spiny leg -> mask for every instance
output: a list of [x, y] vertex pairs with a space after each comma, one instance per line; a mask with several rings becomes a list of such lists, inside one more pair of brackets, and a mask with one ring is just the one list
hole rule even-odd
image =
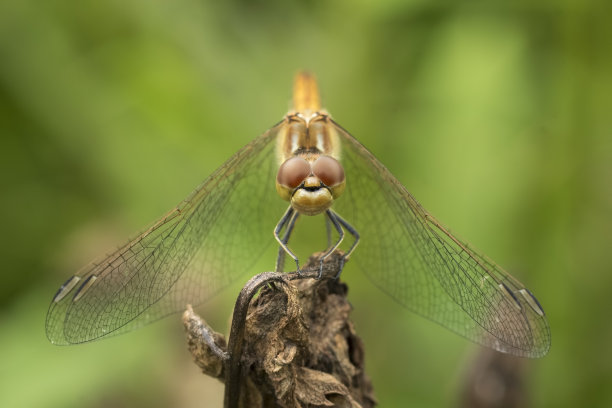
[[352, 253], [358, 244], [360, 240], [360, 236], [356, 229], [340, 216], [336, 213], [330, 210], [328, 210], [334, 217], [337, 222], [353, 236], [355, 240], [349, 249], [342, 258], [342, 263], [337, 274], [335, 278], [339, 278], [343, 268], [345, 262], [349, 257]]
[[[276, 271], [279, 272], [283, 269], [285, 254], [289, 254], [293, 258], [296, 263], [296, 271], [300, 273], [299, 262], [297, 257], [287, 245], [299, 214], [299, 213], [290, 206], [280, 220], [275, 228], [274, 233], [276, 239], [280, 245], [276, 265]], [[282, 238], [280, 236], [281, 231], [285, 226], [285, 232]]]
[[330, 217], [325, 217], [325, 221], [327, 238], [327, 248], [329, 248], [332, 244], [332, 237], [331, 222], [329, 218]]
[[328, 249], [321, 258], [320, 270], [319, 272], [318, 279], [321, 278], [322, 274], [324, 261], [336, 250], [343, 240], [344, 236], [344, 232], [338, 219], [335, 213], [330, 210], [326, 210], [325, 213], [326, 216], [333, 225], [337, 231], [339, 235], [338, 239], [334, 245], [329, 247]]
[[[294, 227], [299, 214], [298, 212], [294, 212], [291, 218], [287, 221], [285, 233], [281, 241], [287, 246]], [[275, 272], [283, 272], [284, 266], [284, 262], [286, 253], [287, 253], [284, 246], [279, 246]], [[299, 265], [298, 270], [299, 272]]]
[[[289, 220], [293, 214], [293, 210], [290, 205], [279, 221], [276, 226], [274, 231], [274, 235], [276, 239], [281, 245], [279, 248], [275, 270], [277, 272], [281, 272], [280, 267], [284, 261], [284, 250], [282, 250], [282, 245], [281, 241], [279, 241], [279, 235], [282, 230]], [[284, 239], [287, 237], [283, 237], [283, 241]]]

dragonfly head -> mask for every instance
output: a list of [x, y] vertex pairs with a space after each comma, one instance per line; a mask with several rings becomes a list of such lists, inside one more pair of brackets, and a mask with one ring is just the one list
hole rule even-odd
[[307, 215], [316, 215], [328, 209], [344, 190], [346, 182], [343, 168], [337, 160], [329, 156], [323, 155], [313, 155], [315, 156], [306, 158], [299, 156], [294, 156], [285, 161], [280, 167], [277, 175], [276, 184], [277, 191], [284, 200], [289, 201], [294, 209], [300, 213]]

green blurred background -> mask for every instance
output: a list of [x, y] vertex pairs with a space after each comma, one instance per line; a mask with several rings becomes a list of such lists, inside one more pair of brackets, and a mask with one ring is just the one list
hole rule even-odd
[[[222, 385], [200, 375], [187, 352], [178, 316], [123, 336], [82, 346], [56, 347], [48, 343], [43, 332], [46, 308], [58, 285], [89, 260], [120, 243], [181, 200], [231, 154], [281, 118], [289, 106], [292, 77], [298, 69], [308, 68], [318, 75], [325, 105], [341, 124], [374, 152], [436, 218], [526, 282], [543, 304], [551, 324], [553, 344], [549, 356], [527, 363], [526, 379], [533, 407], [612, 406], [612, 300], [612, 29], [609, 6], [592, 1], [508, 1], [486, 2], [446, 1], [250, 1], [140, 0], [92, 2], [19, 0], [0, 2], [0, 252], [0, 407], [221, 407]], [[438, 326], [403, 311], [368, 284], [349, 264], [346, 271], [358, 330], [366, 342], [367, 367], [382, 407], [453, 407], [478, 348]], [[231, 291], [208, 304], [202, 312], [215, 327], [224, 328], [231, 309]]]

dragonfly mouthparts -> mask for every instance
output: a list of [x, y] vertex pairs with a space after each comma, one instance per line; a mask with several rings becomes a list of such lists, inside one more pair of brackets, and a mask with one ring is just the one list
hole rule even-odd
[[318, 190], [322, 188], [326, 188], [326, 186], [325, 186], [321, 183], [320, 185], [316, 186], [306, 186], [300, 187], [300, 188], [310, 192], [313, 192]]

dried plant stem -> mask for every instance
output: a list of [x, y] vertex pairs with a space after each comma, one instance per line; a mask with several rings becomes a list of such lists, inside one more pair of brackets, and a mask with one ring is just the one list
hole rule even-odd
[[195, 360], [205, 373], [226, 382], [224, 408], [311, 407], [374, 407], [376, 403], [370, 381], [364, 371], [364, 348], [349, 319], [351, 307], [346, 298], [347, 287], [335, 278], [342, 265], [341, 254], [333, 255], [324, 262], [322, 279], [313, 279], [319, 274], [320, 258], [319, 254], [312, 256], [300, 274], [267, 272], [254, 277], [245, 285], [237, 299], [227, 349], [224, 337], [213, 330], [188, 307], [183, 318], [188, 335], [188, 343]]

